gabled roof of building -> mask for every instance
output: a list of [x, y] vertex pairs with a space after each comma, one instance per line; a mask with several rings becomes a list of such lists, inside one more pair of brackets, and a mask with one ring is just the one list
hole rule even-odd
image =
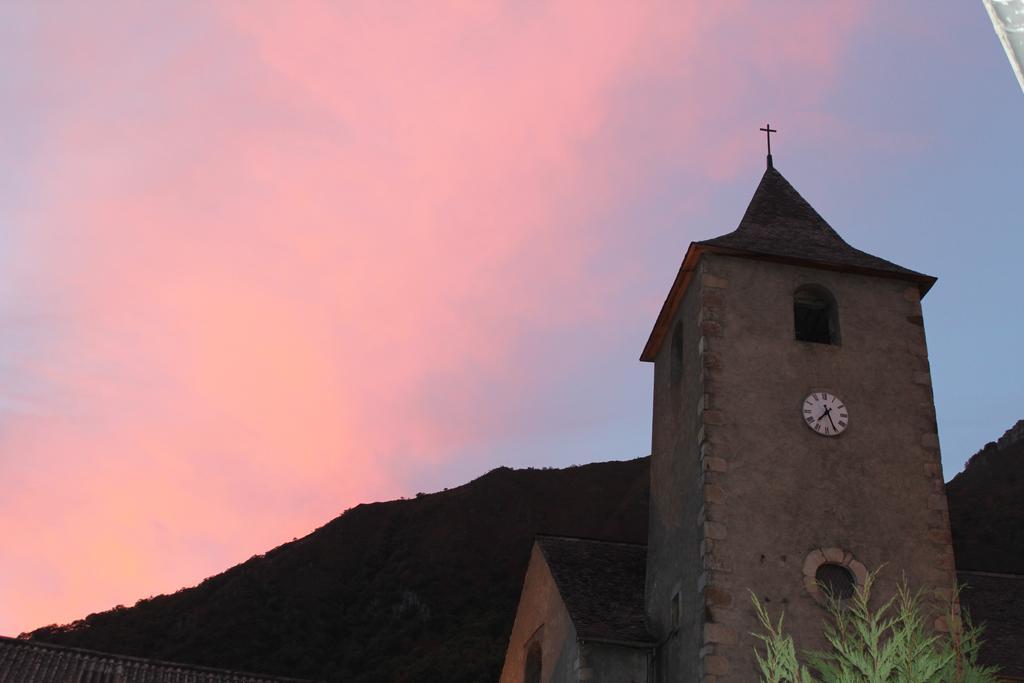
[[1001, 676], [1017, 680], [1024, 680], [1024, 620], [1021, 616], [1024, 612], [1024, 575], [1003, 574], [968, 571], [958, 571], [958, 581], [966, 586], [961, 593], [961, 604], [966, 607], [974, 624], [985, 624], [982, 636], [983, 643], [979, 653], [979, 663], [999, 667]]
[[310, 683], [295, 679], [209, 668], [92, 651], [36, 641], [11, 638], [0, 636], [0, 683], [65, 683], [70, 680], [90, 683]]
[[576, 629], [580, 640], [594, 640], [646, 645], [654, 642], [646, 630], [644, 594], [646, 567], [646, 545], [562, 537], [538, 536], [536, 541], [545, 559]]
[[667, 332], [668, 326], [680, 301], [701, 254], [707, 252], [788, 263], [826, 269], [900, 279], [916, 284], [923, 297], [937, 279], [912, 270], [854, 248], [843, 239], [773, 166], [769, 164], [737, 228], [732, 232], [710, 239], [691, 243], [641, 356], [641, 360], [653, 361]]

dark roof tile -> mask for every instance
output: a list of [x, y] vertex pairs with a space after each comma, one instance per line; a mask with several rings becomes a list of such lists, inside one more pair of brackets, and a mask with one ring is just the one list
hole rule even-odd
[[540, 536], [537, 541], [569, 612], [580, 639], [594, 639], [646, 644], [653, 642], [645, 627], [644, 591], [646, 567], [646, 546], [642, 545], [573, 538]]
[[180, 681], [212, 683], [304, 683], [297, 679], [285, 678], [157, 661], [121, 655], [108, 654], [46, 643], [0, 636], [0, 683], [64, 683], [71, 681], [134, 683], [176, 683]]

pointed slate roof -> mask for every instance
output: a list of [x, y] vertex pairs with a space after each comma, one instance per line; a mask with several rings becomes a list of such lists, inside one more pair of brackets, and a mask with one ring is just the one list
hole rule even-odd
[[764, 174], [737, 229], [725, 235], [695, 243], [704, 246], [734, 250], [752, 255], [774, 256], [814, 263], [903, 276], [910, 280], [921, 281], [929, 287], [936, 279], [851, 247], [838, 234], [774, 167], [768, 167]]
[[730, 233], [711, 239], [691, 243], [642, 354], [641, 361], [654, 361], [668, 327], [701, 254], [707, 252], [788, 263], [826, 269], [900, 279], [916, 284], [923, 297], [937, 279], [904, 267], [854, 248], [843, 239], [773, 166], [769, 164], [737, 228]]
[[581, 640], [594, 640], [648, 647], [653, 642], [645, 627], [645, 609], [646, 545], [566, 537], [538, 536], [536, 540]]

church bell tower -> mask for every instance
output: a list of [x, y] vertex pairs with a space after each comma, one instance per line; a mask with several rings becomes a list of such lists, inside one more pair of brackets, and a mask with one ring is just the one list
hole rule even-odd
[[842, 595], [862, 583], [867, 571], [881, 568], [875, 591], [888, 597], [902, 575], [928, 596], [947, 596], [956, 579], [920, 300], [936, 279], [857, 250], [845, 242], [773, 166], [769, 164], [736, 231], [690, 245], [640, 359], [654, 363], [654, 407], [646, 603], [648, 627], [659, 644], [655, 665], [658, 681], [756, 681], [753, 632], [759, 631], [749, 594], [754, 590], [774, 616], [784, 609], [786, 628], [801, 648], [823, 648], [822, 629], [826, 619], [821, 584]]

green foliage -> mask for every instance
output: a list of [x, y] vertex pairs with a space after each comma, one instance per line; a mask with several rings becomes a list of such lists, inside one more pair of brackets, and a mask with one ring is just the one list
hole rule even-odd
[[805, 653], [805, 663], [800, 663], [792, 637], [784, 634], [782, 614], [775, 624], [756, 596], [752, 592], [752, 601], [764, 633], [752, 634], [764, 643], [764, 655], [757, 649], [755, 654], [763, 683], [984, 683], [997, 683], [996, 669], [977, 665], [981, 629], [959, 615], [955, 599], [948, 605], [945, 618], [950, 627], [945, 635], [930, 633], [925, 624], [920, 593], [912, 593], [904, 580], [898, 585], [897, 593], [873, 610], [870, 605], [876, 573], [872, 573], [848, 601], [827, 597], [828, 622], [823, 633], [829, 645], [828, 650]]
[[762, 678], [767, 683], [810, 683], [813, 679], [805, 666], [798, 664], [793, 638], [783, 633], [783, 621], [784, 615], [780, 614], [777, 625], [773, 624], [766, 610], [752, 592], [752, 600], [760, 622], [767, 633], [753, 635], [765, 643], [766, 653], [764, 657], [755, 649], [755, 654]]

